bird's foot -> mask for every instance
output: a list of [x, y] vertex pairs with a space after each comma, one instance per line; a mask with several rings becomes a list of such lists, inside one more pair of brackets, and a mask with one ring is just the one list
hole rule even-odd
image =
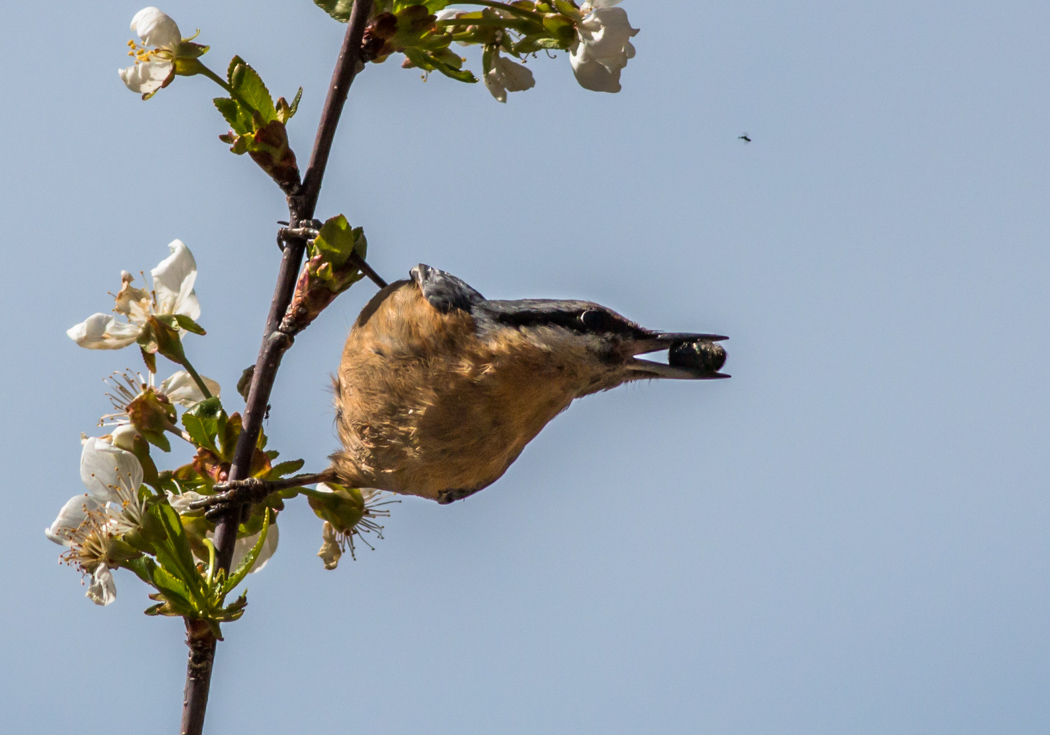
[[314, 240], [318, 235], [323, 223], [316, 219], [300, 221], [299, 226], [294, 228], [290, 227], [283, 227], [278, 230], [277, 235], [277, 243], [279, 248], [283, 251], [287, 241], [291, 239], [297, 239]]
[[214, 484], [215, 493], [194, 501], [190, 505], [191, 510], [204, 510], [207, 518], [214, 521], [227, 514], [232, 510], [240, 508], [248, 504], [260, 502], [273, 492], [279, 488], [275, 483], [258, 478], [252, 477], [246, 479]]

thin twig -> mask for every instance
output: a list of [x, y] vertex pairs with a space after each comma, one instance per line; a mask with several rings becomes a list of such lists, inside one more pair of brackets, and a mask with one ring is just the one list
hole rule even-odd
[[[305, 247], [305, 239], [290, 239], [284, 250], [274, 294], [243, 417], [243, 428], [239, 437], [229, 475], [231, 482], [245, 477], [253, 455], [281, 357], [293, 340], [276, 330], [291, 300]], [[319, 124], [309, 166], [299, 191], [288, 198], [291, 228], [298, 227], [300, 222], [313, 217], [332, 143], [344, 103], [360, 62], [360, 52], [364, 31], [372, 10], [373, 0], [354, 0], [350, 18]], [[202, 735], [216, 643], [207, 626], [199, 626], [197, 621], [187, 621], [187, 643], [190, 649], [181, 728], [182, 735]], [[229, 570], [242, 510], [237, 508], [217, 524], [215, 538], [219, 568]]]
[[361, 271], [380, 288], [385, 288], [388, 284], [382, 277], [377, 274], [367, 262], [356, 253], [351, 253], [351, 259], [357, 267]]

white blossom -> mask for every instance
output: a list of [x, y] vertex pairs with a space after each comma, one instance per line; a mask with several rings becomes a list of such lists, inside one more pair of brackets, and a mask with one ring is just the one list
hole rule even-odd
[[348, 549], [355, 559], [355, 537], [374, 549], [365, 536], [372, 533], [381, 540], [383, 528], [375, 519], [390, 516], [389, 511], [380, 508], [391, 503], [401, 502], [388, 500], [386, 494], [379, 490], [371, 488], [348, 489], [339, 485], [321, 482], [307, 493], [314, 512], [324, 520], [322, 528], [322, 546], [318, 554], [327, 570], [335, 569], [343, 552]]
[[64, 557], [67, 562], [93, 578], [86, 594], [96, 604], [107, 605], [115, 599], [116, 591], [110, 567], [115, 565], [110, 550], [113, 540], [130, 531], [141, 527], [146, 507], [138, 493], [143, 480], [143, 471], [137, 457], [117, 444], [129, 445], [129, 433], [135, 433], [129, 425], [109, 436], [85, 438], [82, 451], [80, 475], [89, 493], [75, 495], [66, 502], [49, 528], [45, 529], [45, 536], [53, 542], [67, 547]]
[[92, 574], [92, 580], [85, 594], [94, 603], [101, 606], [105, 606], [116, 600], [116, 588], [113, 576], [107, 564], [102, 561]]
[[507, 92], [523, 91], [533, 87], [535, 82], [532, 72], [525, 66], [500, 55], [497, 50], [493, 55], [492, 66], [483, 74], [483, 80], [487, 89], [497, 101], [505, 103], [507, 98]]
[[317, 555], [322, 559], [323, 565], [326, 570], [334, 570], [338, 565], [339, 560], [342, 555], [341, 540], [333, 525], [328, 521], [324, 521], [322, 528], [322, 546]]
[[129, 89], [146, 97], [151, 96], [171, 82], [175, 74], [175, 64], [182, 35], [175, 21], [155, 7], [148, 7], [139, 11], [133, 18], [130, 27], [140, 37], [141, 45], [129, 40], [129, 53], [135, 60], [134, 65], [119, 70], [119, 75]]
[[629, 39], [640, 32], [630, 26], [626, 12], [622, 9], [614, 7], [621, 0], [594, 0], [583, 4], [581, 11], [584, 17], [577, 25], [577, 36], [570, 48], [570, 61], [577, 80], [581, 86], [589, 90], [615, 93], [621, 90], [620, 74], [630, 58], [634, 58], [635, 50]]
[[122, 286], [115, 299], [114, 312], [127, 318], [124, 322], [111, 315], [97, 313], [66, 331], [67, 335], [79, 345], [88, 349], [119, 349], [134, 343], [141, 335], [150, 316], [184, 315], [196, 321], [200, 314], [200, 306], [193, 287], [196, 277], [196, 263], [188, 247], [180, 240], [174, 240], [168, 247], [172, 253], [152, 270], [153, 286], [152, 292], [132, 286], [134, 277], [126, 271], [121, 272]]
[[[201, 401], [205, 400], [205, 396], [188, 372], [184, 371], [177, 371], [161, 383], [157, 392], [165, 396], [172, 402], [190, 408]], [[200, 376], [213, 397], [220, 397], [220, 386], [217, 382], [206, 377]]]

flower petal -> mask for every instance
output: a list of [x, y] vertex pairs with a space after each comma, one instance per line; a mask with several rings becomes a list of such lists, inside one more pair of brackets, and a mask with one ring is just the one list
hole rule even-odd
[[589, 58], [604, 59], [611, 59], [625, 55], [625, 47], [630, 45], [628, 41], [640, 31], [631, 27], [626, 11], [621, 8], [598, 8], [588, 15], [578, 27], [579, 34], [586, 47], [586, 53]]
[[115, 447], [129, 452], [133, 452], [135, 439], [138, 435], [138, 431], [135, 426], [129, 423], [116, 425], [110, 435], [110, 443]]
[[138, 459], [131, 453], [113, 446], [110, 442], [103, 438], [93, 437], [84, 442], [80, 467], [81, 478], [91, 494], [101, 502], [112, 502], [119, 505], [124, 501], [118, 488], [137, 492], [143, 482], [143, 471]]
[[322, 546], [317, 555], [322, 559], [325, 570], [334, 570], [337, 566], [342, 553], [338, 538], [333, 525], [329, 522], [325, 521], [322, 528]]
[[171, 254], [151, 271], [157, 302], [157, 314], [181, 314], [195, 320], [200, 317], [200, 307], [193, 288], [197, 272], [196, 263], [188, 247], [180, 240], [176, 239], [169, 244]]
[[141, 333], [141, 327], [135, 324], [116, 320], [112, 315], [96, 313], [83, 322], [67, 330], [67, 335], [80, 346], [89, 349], [120, 349], [136, 341]]
[[513, 92], [526, 90], [535, 86], [534, 74], [524, 65], [501, 56], [495, 60], [495, 65], [500, 71], [503, 77], [507, 90]]
[[501, 84], [501, 80], [498, 75], [495, 68], [483, 75], [483, 81], [486, 88], [495, 99], [502, 103], [506, 103], [507, 93], [506, 87]]
[[620, 92], [620, 72], [635, 55], [635, 50], [630, 40], [639, 30], [631, 27], [626, 13], [623, 9], [606, 6], [595, 6], [577, 26], [577, 37], [570, 48], [570, 58], [574, 73], [581, 86], [592, 91]]
[[[165, 395], [171, 402], [179, 404], [188, 408], [205, 399], [202, 392], [187, 371], [178, 371], [162, 382], [158, 389], [159, 393]], [[218, 383], [206, 377], [201, 377], [213, 397], [219, 397], [221, 389]]]
[[[266, 539], [259, 555], [249, 573], [261, 571], [275, 552], [278, 545], [279, 537], [278, 526], [272, 522], [268, 527]], [[230, 568], [236, 570], [258, 541], [260, 532], [246, 537], [237, 539]]]
[[617, 69], [612, 72], [600, 63], [596, 61], [578, 63], [574, 55], [571, 60], [574, 74], [579, 84], [584, 88], [593, 91], [615, 93], [619, 92], [622, 88], [619, 81], [621, 70]]
[[131, 91], [145, 95], [151, 95], [163, 87], [174, 75], [174, 65], [171, 60], [161, 60], [143, 62], [118, 70], [121, 79]]
[[166, 491], [166, 495], [170, 506], [181, 515], [192, 511], [190, 504], [206, 497], [206, 496], [195, 491], [187, 491], [176, 495], [170, 491]]
[[524, 91], [536, 85], [532, 72], [526, 66], [496, 54], [491, 68], [484, 74], [483, 79], [485, 86], [496, 100], [506, 103], [507, 92]]
[[88, 494], [80, 494], [71, 498], [66, 502], [49, 528], [44, 531], [46, 537], [55, 543], [66, 546], [70, 546], [70, 535], [86, 520], [88, 513], [99, 511], [103, 506], [102, 502]]
[[130, 29], [138, 34], [144, 45], [158, 47], [167, 47], [173, 49], [182, 41], [182, 35], [175, 21], [156, 7], [146, 7], [136, 13], [131, 22]]
[[99, 564], [92, 575], [92, 581], [86, 592], [86, 596], [94, 603], [101, 606], [105, 606], [116, 600], [116, 589], [113, 576], [107, 564], [103, 562]]

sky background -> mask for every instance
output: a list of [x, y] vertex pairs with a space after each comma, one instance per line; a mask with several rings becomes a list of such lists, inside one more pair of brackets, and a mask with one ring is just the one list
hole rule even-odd
[[[491, 298], [556, 297], [596, 300], [654, 329], [727, 333], [729, 381], [645, 383], [584, 399], [551, 423], [494, 487], [448, 508], [410, 497], [394, 507], [383, 540], [327, 573], [317, 557], [321, 523], [300, 499], [280, 515], [281, 549], [263, 572], [249, 578], [249, 608], [218, 649], [207, 732], [490, 733], [1044, 733], [1050, 731], [1050, 496], [1048, 484], [1050, 317], [1050, 149], [1046, 2], [626, 2], [637, 49], [616, 96], [579, 89], [566, 56], [532, 61], [537, 86], [498, 105], [484, 89], [388, 64], [368, 67], [352, 87], [317, 214], [343, 213], [367, 231], [371, 264], [392, 281], [421, 261], [454, 273]], [[80, 439], [108, 409], [101, 378], [141, 363], [135, 351], [86, 352], [66, 338], [65, 329], [108, 306], [122, 269], [148, 272], [180, 237], [195, 253], [205, 338], [186, 339], [196, 367], [222, 384], [228, 410], [239, 410], [235, 379], [255, 358], [278, 263], [274, 223], [288, 215], [280, 191], [246, 158], [233, 157], [216, 137], [227, 129], [210, 102], [218, 89], [202, 78], [181, 79], [144, 104], [117, 78], [137, 4], [4, 4], [1, 56], [6, 174], [0, 181], [6, 264], [0, 272], [6, 358], [1, 363], [6, 524], [0, 539], [0, 731], [97, 733], [175, 731], [187, 659], [181, 620], [144, 617], [147, 589], [125, 570], [117, 573], [118, 601], [99, 609], [41, 532], [79, 484]], [[306, 0], [278, 3], [171, 0], [161, 7], [213, 49], [203, 60], [219, 71], [238, 53], [258, 69], [276, 97], [305, 89], [291, 142], [305, 164], [343, 29]], [[366, 281], [338, 300], [286, 354], [266, 428], [272, 446], [319, 469], [336, 446], [329, 383], [350, 324], [374, 290]]]

